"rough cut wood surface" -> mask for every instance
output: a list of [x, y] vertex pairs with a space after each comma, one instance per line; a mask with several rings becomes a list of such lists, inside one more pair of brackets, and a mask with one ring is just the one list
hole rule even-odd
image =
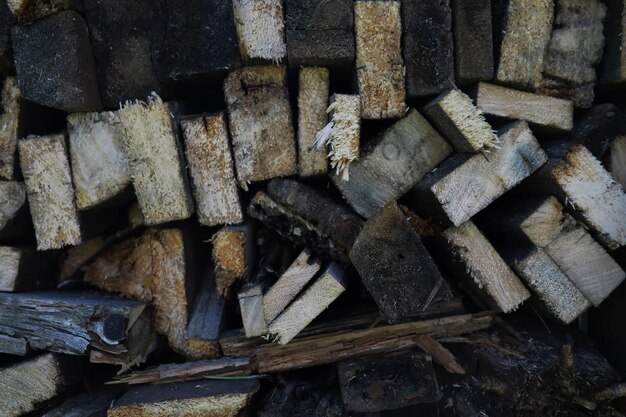
[[20, 163], [26, 186], [30, 210], [37, 240], [37, 250], [57, 249], [69, 245], [75, 245], [81, 242], [81, 232], [74, 197], [74, 189], [71, 178], [69, 159], [67, 154], [64, 135], [60, 134], [20, 140], [19, 147]]
[[481, 82], [478, 86], [476, 101], [478, 107], [485, 115], [501, 117], [506, 119], [525, 120], [533, 126], [561, 132], [571, 130], [573, 126], [573, 103], [568, 100], [539, 95]]
[[499, 141], [492, 128], [480, 110], [474, 104], [469, 96], [457, 89], [452, 89], [440, 95], [422, 109], [433, 124], [451, 144], [457, 152], [475, 153], [485, 148], [497, 147]]
[[477, 154], [470, 157], [460, 154], [450, 158], [415, 186], [412, 193], [414, 203], [420, 211], [458, 226], [486, 207], [496, 199], [536, 171], [549, 159], [525, 122], [516, 122], [502, 128], [498, 133], [500, 141], [499, 148], [492, 149], [489, 154]]
[[626, 15], [624, 12], [626, 4], [625, 0], [610, 0], [606, 3], [607, 9], [605, 27], [606, 43], [600, 75], [603, 84], [608, 84], [621, 83], [626, 81], [626, 36], [623, 35], [626, 30]]
[[468, 84], [480, 81], [490, 81], [494, 76], [494, 67], [492, 23], [491, 0], [451, 0], [454, 42], [455, 66], [456, 81], [460, 84]]
[[496, 41], [501, 37], [501, 45], [495, 44], [499, 48], [500, 54], [496, 76], [497, 81], [520, 89], [531, 90], [539, 79], [543, 68], [544, 54], [549, 43], [554, 15], [554, 0], [509, 0], [503, 21], [495, 27], [502, 25], [502, 32], [501, 36], [496, 30]]
[[0, 181], [0, 231], [15, 217], [26, 202], [26, 188], [22, 182], [12, 181]]
[[9, 76], [4, 79], [2, 90], [1, 104], [3, 113], [0, 116], [0, 179], [14, 180], [17, 147], [19, 128], [21, 94], [15, 77]]
[[232, 291], [231, 287], [235, 284], [243, 279], [248, 271], [253, 266], [248, 264], [251, 254], [246, 252], [251, 251], [249, 240], [254, 239], [249, 225], [241, 227], [225, 227], [217, 231], [211, 239], [212, 247], [212, 256], [215, 273], [215, 279], [217, 287], [217, 293], [220, 298], [230, 298]]
[[263, 296], [264, 317], [267, 324], [271, 323], [295, 298], [309, 282], [311, 282], [322, 266], [321, 260], [315, 257], [308, 248], [305, 248], [279, 278]]
[[329, 72], [328, 68], [312, 67], [300, 68], [299, 75], [298, 106], [298, 141], [299, 173], [301, 177], [317, 176], [326, 174], [328, 170], [327, 152], [325, 148], [317, 149], [313, 147], [318, 132], [322, 130], [327, 123], [328, 118], [327, 111], [329, 103]]
[[245, 64], [261, 61], [271, 61], [276, 63], [283, 59], [287, 53], [285, 38], [285, 29], [283, 13], [283, 0], [233, 0], [234, 16], [239, 43], [241, 57]]
[[185, 172], [185, 164], [182, 159], [182, 148], [179, 141], [176, 124], [170, 106], [155, 95], [150, 97], [147, 102], [127, 102], [119, 112], [125, 132], [124, 149], [129, 162], [132, 181], [141, 211], [147, 224], [151, 225], [185, 219], [191, 216], [194, 209]]
[[284, 345], [288, 343], [320, 314], [345, 291], [345, 283], [344, 276], [345, 272], [342, 267], [332, 261], [320, 276], [275, 319], [268, 326], [268, 334], [271, 340]]
[[366, 119], [378, 119], [397, 118], [402, 116], [406, 110], [405, 100], [406, 96], [401, 47], [402, 28], [399, 1], [369, 1], [359, 0], [354, 3], [356, 50], [356, 64], [359, 88], [362, 106], [362, 117]]
[[72, 167], [72, 173], [76, 196], [76, 205], [79, 210], [92, 208], [114, 197], [126, 189], [131, 184], [129, 165], [123, 148], [125, 133], [118, 112], [104, 112], [100, 113], [74, 113], [67, 116], [67, 125], [69, 140], [69, 148]]
[[458, 227], [447, 229], [442, 235], [444, 256], [452, 262], [444, 267], [450, 268], [453, 273], [465, 278], [469, 285], [493, 307], [505, 313], [513, 311], [531, 296], [520, 280], [501, 257], [472, 221], [467, 221]]
[[263, 303], [263, 294], [265, 285], [261, 282], [251, 282], [244, 284], [238, 294], [239, 308], [243, 324], [244, 331], [246, 337], [257, 337], [265, 334], [267, 330], [267, 323], [264, 316]]
[[232, 71], [224, 82], [224, 90], [229, 119], [237, 176], [240, 185], [245, 191], [251, 182], [259, 181], [277, 177], [292, 175], [297, 173], [296, 145], [287, 87], [287, 68], [275, 66], [254, 66]]
[[215, 115], [185, 119], [181, 123], [185, 145], [185, 152], [192, 182], [199, 224], [207, 226], [214, 226], [220, 224], [236, 224], [244, 221], [236, 183], [234, 167], [230, 149], [228, 133], [225, 116], [222, 112]]
[[539, 247], [535, 247], [516, 256], [510, 264], [514, 270], [535, 295], [543, 308], [555, 319], [564, 324], [569, 324], [589, 308], [591, 303], [545, 251]]
[[0, 398], [0, 408], [4, 417], [18, 417], [36, 410], [41, 404], [62, 394], [70, 388], [73, 382], [70, 373], [76, 373], [76, 369], [71, 369], [67, 359], [55, 354], [47, 353], [0, 369], [0, 390], [2, 394]]
[[367, 218], [371, 217], [386, 204], [402, 196], [414, 185], [452, 153], [452, 148], [442, 137], [416, 110], [412, 109], [401, 119], [386, 130], [380, 142], [367, 154], [350, 165], [350, 177], [348, 181], [343, 180], [340, 175], [332, 175], [332, 180], [349, 204], [361, 215]]

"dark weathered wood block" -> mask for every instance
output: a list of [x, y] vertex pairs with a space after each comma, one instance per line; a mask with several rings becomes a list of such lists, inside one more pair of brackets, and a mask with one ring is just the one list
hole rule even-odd
[[582, 144], [598, 159], [602, 159], [612, 145], [612, 142], [621, 136], [626, 135], [626, 113], [616, 106], [609, 103], [594, 106], [581, 118], [576, 122], [573, 129], [569, 134], [567, 138], [570, 142]]
[[99, 88], [95, 70], [95, 63], [91, 48], [87, 26], [84, 19], [75, 11], [64, 11], [26, 26], [15, 26], [12, 31], [13, 45], [18, 82], [23, 97], [40, 104], [66, 111], [89, 111], [98, 110], [102, 107]]
[[376, 302], [383, 315], [392, 323], [422, 311], [434, 302], [451, 298], [450, 289], [442, 277], [430, 255], [396, 203], [392, 202], [387, 205], [365, 224], [361, 232], [356, 239], [350, 253], [350, 258], [366, 287]]
[[203, 282], [196, 296], [195, 304], [189, 320], [189, 324], [187, 330], [187, 344], [186, 353], [187, 357], [193, 360], [217, 358], [220, 354], [218, 339], [219, 335], [222, 330], [224, 321], [226, 316], [225, 309], [226, 304], [224, 299], [218, 296], [214, 275], [212, 272], [203, 277]]
[[456, 82], [460, 84], [469, 84], [479, 81], [488, 81], [494, 77], [494, 65], [493, 46], [491, 0], [452, 0], [453, 28]]
[[102, 387], [73, 396], [58, 406], [46, 412], [42, 417], [106, 417], [106, 413], [112, 403], [123, 394], [123, 390], [119, 387], [108, 387]]
[[599, 72], [600, 80], [603, 84], [608, 84], [623, 83], [626, 79], [626, 55], [623, 50], [626, 50], [626, 38], [624, 35], [624, 11], [626, 4], [623, 0], [609, 0], [606, 2], [607, 10], [605, 25], [605, 46], [604, 53]]

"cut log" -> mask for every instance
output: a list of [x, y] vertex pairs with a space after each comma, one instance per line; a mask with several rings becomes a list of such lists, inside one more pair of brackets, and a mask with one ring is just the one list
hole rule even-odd
[[[241, 66], [241, 62], [233, 13], [233, 5], [230, 1], [216, 0], [165, 0], [161, 12], [165, 21], [164, 34], [159, 44], [153, 48], [154, 63], [157, 74], [167, 84], [186, 85], [191, 87], [204, 86], [215, 79], [222, 79], [227, 72]], [[274, 26], [267, 26], [266, 30], [272, 30]], [[235, 2], [239, 6], [242, 2]]]
[[356, 63], [360, 96], [362, 107], [362, 117], [366, 119], [377, 119], [398, 118], [405, 114], [406, 108], [405, 100], [406, 96], [401, 47], [402, 28], [399, 1], [374, 1], [356, 0], [354, 4], [356, 51]]
[[217, 297], [229, 299], [239, 283], [249, 274], [254, 263], [254, 236], [252, 227], [249, 223], [242, 226], [234, 226], [224, 227], [214, 234], [211, 240], [212, 246], [212, 256], [215, 272], [215, 279], [217, 287]]
[[267, 324], [271, 323], [296, 297], [302, 290], [306, 286], [311, 282], [322, 266], [321, 260], [314, 257], [308, 248], [299, 253], [300, 254], [288, 268], [263, 296], [263, 305], [264, 317]]
[[67, 154], [64, 135], [50, 135], [30, 139], [20, 140], [18, 145], [21, 169], [24, 176], [30, 209], [36, 234], [38, 250], [58, 249], [68, 245], [75, 245], [81, 242], [81, 232], [74, 199], [74, 190], [71, 179], [69, 159]]
[[496, 81], [524, 90], [532, 90], [540, 78], [544, 63], [544, 55], [550, 40], [554, 15], [554, 0], [493, 0], [505, 4], [506, 9], [502, 20], [494, 32], [496, 35], [495, 44], [499, 51], [499, 58], [496, 76]]
[[146, 97], [154, 91], [162, 95], [163, 89], [159, 81], [152, 63], [151, 44], [162, 45], [163, 16], [153, 0], [138, 0], [128, 3], [124, 0], [108, 0], [104, 2], [97, 0], [83, 0], [87, 22], [96, 63], [96, 69], [104, 106], [108, 109], [118, 109], [122, 103], [128, 100]]
[[82, 4], [77, 0], [55, 0], [51, 1], [39, 0], [9, 0], [7, 3], [12, 14], [13, 14], [20, 24], [26, 23], [49, 16], [62, 11], [72, 9], [79, 11], [82, 11]]
[[[440, 93], [454, 86], [454, 68], [453, 39], [451, 31], [451, 13], [449, 0], [440, 1], [436, 0], [402, 0], [403, 44], [403, 56], [406, 67], [406, 82], [407, 94], [409, 98], [416, 98]], [[472, 30], [477, 30], [476, 26]]]
[[326, 124], [328, 119], [327, 110], [329, 98], [329, 72], [328, 68], [306, 67], [299, 70], [298, 121], [298, 141], [299, 173], [301, 177], [317, 176], [326, 174], [328, 170], [328, 163], [326, 157], [326, 149], [313, 149], [318, 132], [322, 130]]
[[18, 417], [33, 411], [46, 402], [62, 394], [69, 389], [76, 383], [76, 368], [72, 369], [72, 362], [60, 355], [49, 353], [0, 369], [0, 390], [4, 393], [0, 398], [0, 405], [3, 415], [9, 417]]
[[2, 236], [4, 230], [11, 221], [17, 217], [26, 206], [26, 189], [23, 183], [15, 181], [0, 181], [0, 236]]
[[604, 245], [611, 250], [615, 249], [626, 244], [626, 224], [623, 220], [626, 216], [626, 195], [623, 189], [602, 166], [600, 162], [583, 145], [574, 145], [561, 160], [552, 158], [549, 163], [539, 171], [533, 183], [537, 191], [545, 191], [556, 194], [565, 205], [573, 208], [572, 214], [589, 226], [595, 237]]
[[0, 246], [0, 291], [11, 292], [25, 291], [46, 288], [53, 288], [55, 283], [53, 277], [57, 267], [57, 260], [55, 254], [47, 252], [45, 253], [37, 253], [32, 250], [24, 248], [4, 246]]
[[470, 153], [475, 153], [483, 149], [497, 147], [499, 141], [491, 126], [485, 119], [480, 109], [476, 108], [469, 96], [457, 89], [453, 89], [447, 92], [443, 93], [424, 107], [423, 111], [433, 124], [452, 145], [457, 152]]
[[554, 319], [564, 324], [570, 324], [590, 307], [591, 303], [545, 251], [538, 246], [531, 249], [518, 252], [509, 263], [518, 275], [536, 296], [541, 307]]
[[193, 186], [193, 191], [197, 209], [198, 220], [202, 225], [211, 226], [222, 224], [234, 224], [243, 222], [243, 216], [239, 199], [232, 157], [228, 140], [228, 132], [223, 112], [215, 115], [186, 119], [181, 122], [185, 144], [185, 151]]
[[610, 160], [609, 164], [611, 173], [616, 182], [619, 183], [626, 191], [626, 135], [622, 135], [617, 138], [611, 143], [610, 152]]
[[346, 283], [344, 277], [345, 272], [342, 267], [332, 261], [323, 273], [296, 299], [274, 320], [268, 326], [268, 334], [271, 340], [280, 344], [284, 345], [288, 343], [318, 316], [345, 291]]
[[467, 221], [460, 226], [446, 230], [438, 241], [440, 247], [441, 257], [447, 261], [438, 263], [448, 272], [465, 280], [470, 288], [493, 308], [506, 313], [513, 311], [529, 298], [530, 294], [519, 279], [472, 221]]
[[460, 84], [470, 84], [480, 81], [488, 81], [494, 78], [494, 66], [492, 26], [491, 0], [451, 0], [452, 7], [456, 81]]
[[541, 79], [537, 81], [536, 91], [539, 93], [568, 99], [572, 101], [576, 107], [588, 108], [593, 104], [596, 76], [595, 66], [599, 63], [602, 56], [604, 45], [603, 24], [606, 14], [606, 6], [598, 0], [582, 1], [576, 0], [555, 0], [556, 7], [555, 25], [545, 54]]
[[606, 41], [603, 59], [601, 65], [600, 77], [603, 84], [608, 84], [623, 83], [626, 79], [626, 37], [623, 35], [626, 30], [626, 15], [624, 11], [626, 3], [622, 0], [610, 0], [606, 3], [607, 7], [605, 29]]
[[105, 388], [98, 388], [72, 397], [60, 405], [46, 412], [42, 417], [106, 417], [107, 411], [113, 402], [124, 393], [119, 387], [107, 387]]
[[616, 106], [610, 103], [594, 105], [582, 118], [577, 121], [573, 130], [567, 135], [567, 141], [584, 145], [595, 157], [601, 160], [611, 148], [611, 144], [621, 136], [626, 134], [626, 113]]
[[131, 181], [129, 167], [123, 147], [125, 133], [118, 112], [105, 112], [101, 113], [75, 113], [67, 116], [70, 154], [72, 166], [72, 172], [76, 195], [76, 205], [79, 210], [89, 209], [107, 201], [120, 194], [130, 186]]
[[330, 255], [334, 259], [346, 266], [350, 264], [348, 253], [363, 224], [362, 219], [342, 205], [304, 184], [291, 180], [274, 179], [270, 182], [268, 187], [269, 195], [259, 191], [252, 199], [248, 208], [248, 213], [281, 235], [298, 244], [309, 246], [314, 253]]
[[549, 159], [525, 122], [516, 122], [501, 129], [498, 133], [501, 142], [498, 149], [493, 149], [488, 155], [478, 154], [469, 157], [462, 154], [458, 154], [444, 162], [438, 169], [427, 176], [413, 188], [411, 197], [420, 210], [419, 214], [432, 216], [445, 222], [458, 226], [486, 207], [503, 194], [518, 184], [542, 166]]
[[194, 211], [185, 170], [185, 164], [182, 159], [182, 148], [177, 131], [177, 124], [172, 113], [172, 109], [157, 96], [151, 96], [147, 103], [138, 102], [132, 103], [128, 102], [119, 112], [125, 133], [124, 140], [124, 149], [129, 162], [132, 181], [140, 208], [147, 225], [151, 225], [189, 218]]
[[17, 147], [18, 138], [20, 134], [20, 128], [21, 94], [15, 77], [6, 77], [3, 83], [1, 104], [3, 112], [0, 116], [0, 178], [8, 180], [14, 179], [15, 175]]
[[[12, 30], [12, 36], [16, 70], [19, 87], [24, 98], [42, 105], [70, 112], [101, 110], [102, 105], [87, 26], [82, 16], [72, 10], [60, 12], [25, 26], [15, 26]], [[41, 68], [46, 68], [46, 77], [41, 77]], [[64, 59], [57, 59], [60, 55]]]
[[238, 380], [236, 381], [213, 381], [191, 382], [150, 386], [143, 386], [131, 389], [111, 406], [107, 414], [108, 417], [137, 417], [149, 415], [155, 417], [167, 417], [176, 415], [185, 416], [195, 415], [233, 417], [239, 416], [250, 404], [254, 395], [259, 389], [259, 382], [255, 380]]
[[318, 133], [315, 144], [319, 148], [323, 148], [327, 141], [329, 145], [329, 155], [331, 168], [336, 169], [337, 174], [342, 174], [342, 178], [346, 180], [349, 179], [349, 165], [360, 156], [360, 148], [361, 118], [362, 114], [361, 101], [358, 95], [334, 94], [331, 99], [332, 103], [329, 109], [331, 112], [330, 122], [323, 130]]
[[399, 321], [426, 309], [431, 303], [451, 298], [451, 292], [430, 255], [396, 203], [392, 201], [367, 222], [356, 239], [350, 253], [350, 258], [366, 287], [385, 317], [391, 322]]
[[494, 116], [508, 119], [525, 120], [533, 126], [548, 131], [562, 132], [571, 130], [573, 126], [573, 103], [568, 100], [543, 96], [531, 93], [516, 90], [481, 82], [478, 86], [476, 101], [478, 107], [486, 116]]
[[[35, 292], [15, 294], [0, 293], [0, 335], [19, 340], [25, 340], [28, 346], [34, 350], [43, 349], [71, 355], [87, 355], [90, 349], [104, 352], [114, 355], [134, 354], [133, 361], [145, 356], [147, 347], [150, 343], [149, 331], [150, 327], [149, 319], [150, 311], [143, 302], [127, 300], [90, 293], [60, 292]], [[0, 348], [4, 352], [4, 344]], [[136, 330], [143, 330], [142, 334]]]
[[84, 281], [107, 291], [144, 301], [152, 301], [155, 308], [155, 330], [166, 337], [173, 350], [184, 353], [186, 348], [187, 334], [186, 330], [189, 320], [189, 311], [192, 305], [194, 291], [196, 284], [196, 276], [191, 258], [191, 248], [187, 248], [183, 231], [179, 229], [167, 229], [163, 230], [150, 230], [138, 238], [131, 239], [113, 246], [97, 257], [95, 261], [85, 268]]
[[[249, 183], [297, 173], [297, 160], [294, 129], [292, 123], [292, 114], [288, 97], [286, 68], [281, 67], [260, 66], [244, 68], [231, 72], [223, 84], [228, 113], [238, 180], [241, 187], [246, 191]], [[238, 0], [234, 3], [245, 3], [251, 6], [259, 3]], [[257, 4], [258, 7], [266, 1]]]
[[[442, 396], [432, 364], [431, 358], [421, 353], [413, 353], [401, 355], [388, 355], [353, 359], [336, 364], [343, 403], [348, 411], [357, 412], [377, 412], [408, 407], [412, 405], [437, 402]], [[389, 381], [389, 375], [393, 375], [393, 379]]]
[[192, 360], [207, 359], [211, 359], [220, 356], [218, 338], [223, 326], [225, 318], [225, 301], [218, 296], [214, 277], [211, 272], [205, 276], [198, 293], [196, 297], [195, 305], [189, 321], [187, 332], [188, 337], [186, 351], [186, 356]]
[[397, 199], [406, 193], [414, 185], [452, 153], [452, 148], [417, 111], [412, 109], [400, 120], [385, 131], [381, 140], [370, 153], [355, 161], [350, 166], [350, 177], [347, 182], [338, 175], [333, 175], [331, 178], [344, 197], [357, 213], [368, 219], [388, 203]]
[[349, 0], [342, 0], [334, 1], [332, 5], [309, 0], [287, 0], [285, 6], [285, 14], [287, 53], [290, 67], [295, 68], [306, 66], [320, 66], [341, 69], [346, 69], [353, 65], [355, 55], [353, 2]]
[[244, 64], [258, 63], [260, 61], [278, 62], [285, 58], [287, 51], [285, 40], [285, 25], [283, 13], [283, 0], [260, 0], [256, 1], [240, 0], [233, 0], [234, 16], [239, 43], [239, 50]]

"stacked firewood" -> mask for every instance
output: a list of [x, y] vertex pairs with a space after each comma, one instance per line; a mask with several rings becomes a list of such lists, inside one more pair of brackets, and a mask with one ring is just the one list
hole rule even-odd
[[603, 317], [619, 317], [618, 288], [626, 277], [626, 101], [620, 96], [626, 83], [625, 0], [137, 0], [12, 0], [0, 2], [0, 71], [3, 76], [0, 122], [0, 416], [310, 416], [376, 415], [398, 409], [413, 415], [452, 416], [570, 415], [621, 416], [618, 399], [626, 395], [617, 370], [624, 358], [604, 359], [586, 333], [603, 334]]

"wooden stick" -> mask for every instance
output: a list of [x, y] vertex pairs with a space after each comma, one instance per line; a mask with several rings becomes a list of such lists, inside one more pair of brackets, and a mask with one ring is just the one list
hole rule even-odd
[[214, 115], [186, 119], [181, 122], [185, 144], [185, 151], [193, 186], [193, 192], [196, 203], [198, 219], [201, 225], [212, 226], [220, 224], [235, 224], [243, 222], [243, 216], [239, 199], [232, 157], [228, 140], [228, 132], [224, 113]]
[[68, 245], [75, 245], [81, 242], [81, 234], [79, 221], [74, 200], [74, 190], [71, 179], [69, 160], [67, 155], [64, 135], [49, 135], [19, 141], [20, 163], [26, 186], [30, 209], [36, 234], [38, 250], [58, 249]]
[[20, 128], [21, 95], [16, 78], [11, 76], [5, 78], [2, 88], [2, 95], [1, 104], [3, 112], [0, 116], [0, 178], [8, 180], [14, 179], [15, 174], [16, 156], [18, 137], [20, 133]]
[[286, 55], [287, 50], [284, 38], [285, 31], [282, 0], [263, 0], [257, 1], [233, 0], [234, 16], [239, 43], [239, 48], [244, 65], [262, 61], [280, 62]]
[[177, 132], [177, 126], [170, 107], [156, 95], [150, 97], [147, 103], [137, 102], [127, 102], [119, 112], [125, 132], [124, 148], [129, 162], [133, 186], [146, 224], [151, 225], [185, 219], [191, 216], [194, 209], [183, 162], [180, 142]]
[[406, 193], [414, 185], [452, 153], [451, 147], [416, 110], [412, 109], [405, 116], [385, 131], [381, 140], [367, 155], [351, 163], [349, 180], [343, 180], [340, 175], [333, 175], [331, 178], [344, 197], [357, 213], [367, 218], [371, 217], [386, 204], [397, 199]]
[[550, 131], [560, 132], [572, 130], [573, 124], [573, 104], [570, 100], [548, 97], [481, 82], [478, 86], [476, 101], [478, 107], [485, 115], [501, 117], [507, 119], [525, 120], [534, 127], [538, 127]]
[[24, 248], [4, 246], [0, 246], [0, 291], [11, 292], [24, 291], [45, 288], [50, 288], [54, 286], [53, 274], [57, 267], [57, 260], [55, 254], [51, 253], [38, 253], [28, 249]]
[[401, 38], [402, 30], [399, 1], [379, 1], [359, 0], [354, 2], [356, 53], [356, 63], [360, 96], [362, 107], [362, 117], [366, 119], [376, 119], [399, 118], [405, 113], [406, 109], [405, 99], [406, 95], [403, 70], [403, 62], [401, 50]]
[[79, 210], [90, 209], [120, 194], [130, 186], [131, 180], [129, 166], [124, 150], [125, 133], [118, 112], [104, 112], [102, 113], [74, 113], [67, 117], [70, 156], [72, 165], [72, 173], [76, 196], [76, 205]]
[[[297, 174], [297, 163], [295, 137], [292, 121], [292, 115], [288, 96], [286, 68], [271, 66], [247, 67], [231, 72], [224, 82], [224, 91], [228, 113], [239, 186], [246, 191], [249, 183], [277, 177]], [[258, 2], [244, 2], [252, 5]]]
[[327, 110], [329, 98], [329, 72], [327, 68], [312, 67], [300, 68], [299, 76], [298, 115], [298, 142], [299, 172], [301, 177], [317, 176], [326, 174], [328, 170], [328, 163], [325, 149], [312, 149], [318, 132], [323, 129], [327, 122]]
[[465, 375], [465, 371], [461, 365], [457, 362], [453, 354], [436, 340], [427, 334], [423, 334], [416, 337], [416, 343], [425, 353], [431, 356], [434, 362], [441, 366], [447, 371], [452, 374]]

